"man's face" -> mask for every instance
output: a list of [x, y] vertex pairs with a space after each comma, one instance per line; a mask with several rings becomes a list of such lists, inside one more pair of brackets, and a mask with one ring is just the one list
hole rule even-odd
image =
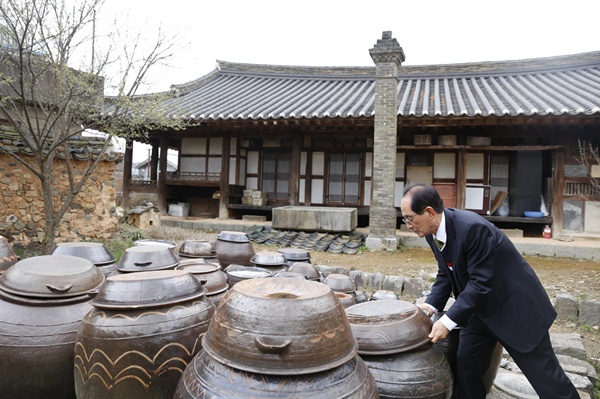
[[428, 208], [420, 215], [412, 211], [411, 206], [411, 197], [404, 197], [401, 201], [401, 210], [405, 224], [410, 229], [421, 238], [426, 236], [426, 235], [435, 233], [432, 229], [433, 227], [431, 215]]

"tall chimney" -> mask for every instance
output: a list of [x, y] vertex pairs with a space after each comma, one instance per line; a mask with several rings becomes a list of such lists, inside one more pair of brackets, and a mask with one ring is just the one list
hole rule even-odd
[[396, 224], [397, 214], [394, 204], [395, 198], [397, 115], [397, 97], [399, 68], [405, 59], [404, 53], [397, 40], [393, 38], [391, 31], [384, 31], [382, 37], [369, 52], [376, 66], [375, 87], [375, 107], [373, 159], [372, 196], [370, 209], [369, 226], [369, 235], [366, 241], [366, 246], [373, 250], [384, 249], [393, 250], [397, 248]]

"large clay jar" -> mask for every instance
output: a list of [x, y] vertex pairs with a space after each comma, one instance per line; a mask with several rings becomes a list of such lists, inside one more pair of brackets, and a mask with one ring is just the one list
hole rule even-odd
[[223, 231], [217, 235], [217, 239], [214, 244], [215, 252], [219, 262], [223, 268], [224, 268], [232, 264], [247, 266], [251, 266], [254, 264], [250, 261], [255, 254], [254, 248], [247, 234], [242, 232], [228, 231]]
[[405, 352], [374, 356], [368, 355], [360, 355], [374, 377], [379, 390], [380, 398], [385, 399], [448, 399], [452, 397], [453, 387], [453, 376], [449, 366], [442, 352], [436, 345], [427, 344], [419, 348]]
[[78, 399], [156, 399], [171, 398], [184, 369], [201, 348], [201, 339], [214, 312], [214, 305], [205, 296], [205, 290], [197, 279], [188, 272], [177, 270], [166, 270], [123, 274], [109, 277], [91, 303], [95, 307], [83, 319], [78, 329], [75, 347], [75, 387]]
[[372, 376], [360, 357], [356, 356], [340, 366], [327, 370], [315, 373], [300, 375], [293, 374], [287, 375], [260, 374], [239, 370], [226, 365], [209, 356], [205, 351], [201, 351], [187, 367], [178, 385], [173, 399], [198, 399], [202, 398], [221, 399], [374, 399], [379, 398], [378, 389]]
[[74, 346], [77, 328], [84, 315], [92, 309], [87, 291], [96, 288], [104, 282], [104, 275], [88, 260], [71, 256], [55, 256], [45, 255], [21, 260], [8, 269], [0, 278], [0, 397], [13, 399], [39, 398], [58, 399], [75, 399], [75, 392], [73, 376]]
[[238, 283], [229, 289], [222, 300], [203, 340], [203, 347], [209, 355], [220, 362], [236, 369], [264, 374], [285, 375], [315, 373], [336, 367], [352, 359], [357, 354], [357, 345], [352, 334], [343, 306], [330, 288], [321, 283], [311, 281], [281, 277], [248, 279]]

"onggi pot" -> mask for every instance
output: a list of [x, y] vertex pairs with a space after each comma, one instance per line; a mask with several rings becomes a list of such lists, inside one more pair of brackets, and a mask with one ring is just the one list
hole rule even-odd
[[360, 355], [374, 377], [379, 390], [380, 398], [385, 399], [450, 399], [453, 392], [453, 376], [447, 361], [442, 352], [438, 347], [432, 344], [427, 344], [416, 349], [406, 352], [372, 356], [368, 355]]
[[179, 379], [187, 365], [201, 348], [201, 339], [214, 312], [214, 306], [211, 301], [205, 298], [205, 291], [200, 281], [188, 272], [177, 270], [165, 270], [122, 274], [109, 277], [91, 302], [94, 308], [83, 319], [78, 328], [75, 346], [75, 390], [79, 399], [160, 399], [172, 397]]
[[360, 357], [356, 356], [345, 363], [335, 368], [316, 373], [300, 375], [293, 374], [287, 375], [259, 374], [235, 369], [217, 361], [202, 350], [187, 367], [178, 385], [173, 399], [197, 399], [202, 398], [223, 399], [379, 399], [378, 389], [372, 376]]
[[74, 347], [77, 328], [84, 315], [92, 309], [87, 291], [96, 288], [104, 282], [104, 275], [89, 261], [80, 257], [44, 255], [21, 260], [9, 268], [0, 278], [0, 394], [3, 398], [20, 399], [31, 398], [74, 399], [75, 395], [73, 375]]
[[247, 234], [243, 232], [229, 231], [223, 231], [217, 235], [217, 239], [214, 244], [215, 252], [219, 262], [223, 268], [224, 268], [232, 264], [247, 266], [252, 266], [253, 264], [250, 260], [255, 254], [254, 248]]

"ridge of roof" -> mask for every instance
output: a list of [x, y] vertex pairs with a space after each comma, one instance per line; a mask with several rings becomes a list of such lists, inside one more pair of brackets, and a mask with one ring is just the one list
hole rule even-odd
[[534, 72], [555, 71], [596, 65], [600, 65], [600, 51], [590, 52], [556, 56], [500, 61], [487, 61], [464, 63], [403, 66], [400, 69], [400, 75], [415, 75], [432, 76], [445, 75], [454, 76], [458, 74], [467, 74], [471, 75], [482, 74], [487, 74], [528, 73]]
[[[487, 61], [463, 63], [418, 65], [404, 65], [399, 68], [399, 77], [412, 76], [434, 76], [445, 75], [449, 76], [466, 75], [519, 73], [563, 70], [600, 64], [600, 51], [590, 52], [556, 56], [502, 61]], [[217, 60], [217, 68], [207, 74], [193, 81], [173, 86], [181, 91], [215, 78], [219, 73], [252, 76], [268, 76], [339, 79], [374, 79], [375, 71], [375, 66], [310, 66], [259, 64], [242, 63]]]

